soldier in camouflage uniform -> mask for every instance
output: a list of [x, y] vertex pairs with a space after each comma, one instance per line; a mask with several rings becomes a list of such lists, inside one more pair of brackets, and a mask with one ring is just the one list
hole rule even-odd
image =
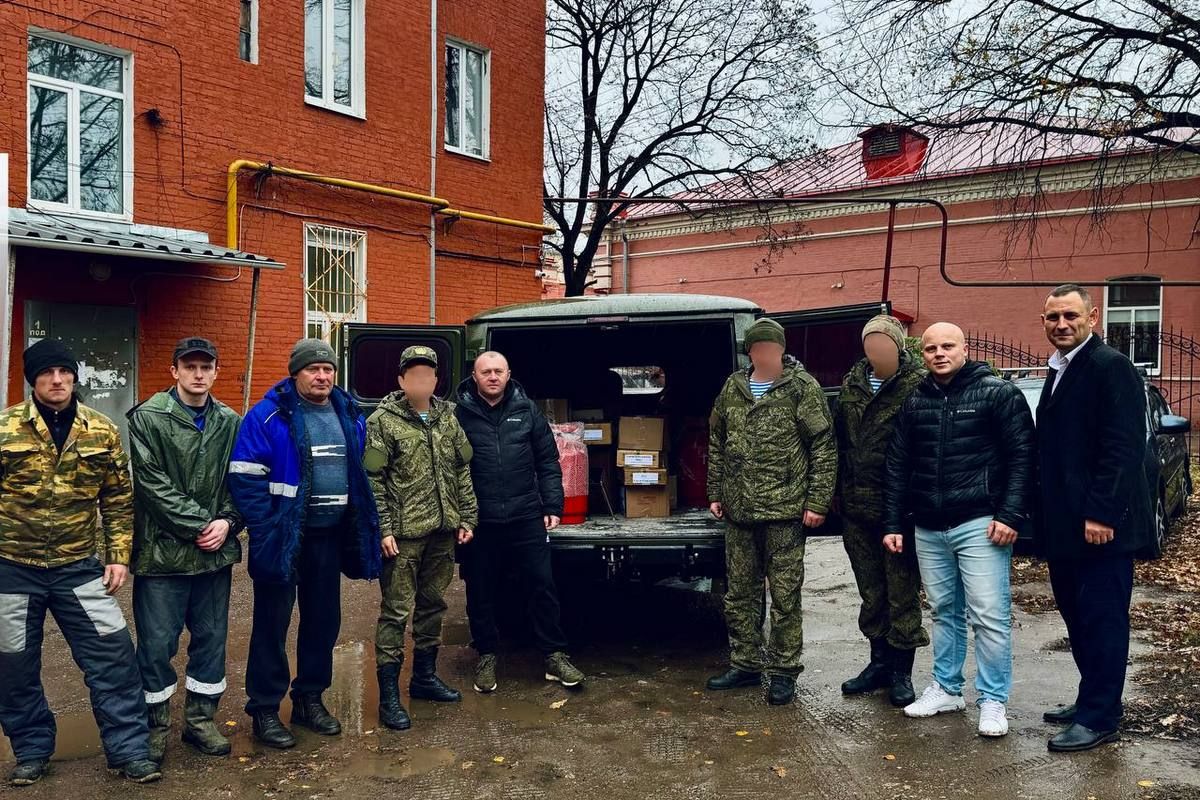
[[[753, 366], [732, 374], [720, 392], [711, 415], [707, 493], [713, 515], [726, 521], [727, 590], [724, 607], [731, 645], [730, 669], [708, 681], [708, 689], [719, 690], [760, 685], [763, 670], [770, 676], [768, 703], [781, 706], [793, 700], [803, 645], [801, 597], [806, 529], [821, 526], [829, 509], [836, 481], [837, 451], [829, 408], [819, 383], [794, 359], [785, 355], [785, 334], [779, 323], [763, 318], [748, 328], [744, 341]], [[771, 629], [764, 656], [762, 631], [765, 612], [764, 577], [771, 590]]]
[[479, 515], [470, 472], [471, 447], [454, 413], [453, 405], [434, 396], [437, 380], [437, 354], [432, 348], [412, 345], [402, 353], [399, 368], [400, 390], [389, 395], [367, 421], [367, 447], [364, 460], [379, 511], [385, 564], [381, 584], [383, 598], [375, 639], [377, 672], [380, 688], [380, 719], [386, 727], [399, 730], [410, 728], [411, 721], [399, 698], [398, 678], [404, 655], [404, 635], [411, 617], [414, 645], [410, 698], [449, 702], [459, 701], [462, 695], [439, 680], [435, 667], [446, 605], [443, 596], [454, 575], [454, 545], [470, 542]]
[[915, 648], [928, 645], [930, 639], [921, 624], [920, 576], [914, 547], [892, 554], [883, 548], [884, 463], [897, 416], [905, 400], [926, 375], [924, 368], [904, 349], [904, 331], [898, 319], [881, 314], [868, 321], [861, 334], [866, 355], [846, 376], [840, 393], [835, 421], [840, 455], [839, 476], [839, 501], [844, 524], [843, 538], [862, 600], [858, 625], [870, 643], [871, 659], [865, 670], [841, 685], [844, 694], [862, 694], [889, 686], [891, 704], [902, 708], [915, 700], [911, 677]]
[[147, 714], [130, 634], [114, 595], [127, 581], [133, 530], [133, 496], [127, 460], [117, 427], [108, 418], [80, 403], [74, 393], [79, 361], [59, 340], [43, 339], [24, 351], [24, 373], [33, 390], [31, 398], [0, 413], [0, 723], [18, 763], [9, 780], [14, 785], [30, 785], [44, 776], [55, 747], [55, 721], [45, 697], [40, 674], [44, 619], [50, 610], [85, 675], [108, 764], [139, 784], [161, 778], [158, 766], [149, 759]]

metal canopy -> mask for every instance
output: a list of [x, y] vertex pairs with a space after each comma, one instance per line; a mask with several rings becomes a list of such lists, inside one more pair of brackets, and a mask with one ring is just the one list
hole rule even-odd
[[50, 218], [43, 220], [9, 219], [9, 242], [11, 246], [50, 249], [187, 263], [216, 264], [257, 269], [283, 269], [284, 264], [271, 258], [207, 243], [140, 233], [128, 233], [88, 228], [73, 220]]

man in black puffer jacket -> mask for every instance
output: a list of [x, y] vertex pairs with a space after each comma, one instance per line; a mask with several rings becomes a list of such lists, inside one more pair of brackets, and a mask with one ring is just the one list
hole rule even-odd
[[1034, 426], [1030, 409], [1019, 389], [995, 376], [987, 364], [968, 360], [963, 330], [952, 324], [939, 323], [927, 328], [922, 338], [922, 355], [930, 374], [904, 404], [888, 454], [884, 515], [885, 547], [896, 554], [903, 550], [907, 522], [915, 526], [915, 547], [933, 619], [933, 682], [915, 702], [903, 709], [908, 717], [924, 717], [964, 709], [963, 688], [968, 614], [974, 625], [980, 736], [998, 737], [1007, 734], [1006, 705], [1011, 684], [1011, 599], [1009, 581], [1012, 544], [1030, 516], [1034, 455]]
[[456, 415], [473, 449], [471, 472], [479, 507], [479, 521], [473, 541], [460, 547], [461, 574], [466, 582], [468, 616], [474, 648], [479, 655], [473, 688], [482, 693], [494, 692], [498, 633], [495, 620], [497, 599], [507, 572], [514, 571], [521, 586], [534, 638], [545, 657], [545, 678], [573, 688], [584, 680], [583, 674], [570, 663], [560, 622], [560, 610], [552, 574], [548, 532], [558, 526], [565, 501], [557, 447], [549, 424], [518, 383], [512, 381], [508, 362], [500, 353], [486, 352], [477, 357], [472, 375], [458, 386]]

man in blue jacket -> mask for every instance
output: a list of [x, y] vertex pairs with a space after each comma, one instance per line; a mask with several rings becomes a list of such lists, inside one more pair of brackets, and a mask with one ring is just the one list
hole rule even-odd
[[229, 489], [248, 529], [249, 571], [254, 587], [253, 624], [246, 671], [247, 711], [253, 718], [253, 733], [263, 743], [276, 748], [290, 748], [297, 742], [277, 713], [291, 678], [285, 645], [293, 608], [298, 598], [300, 611], [295, 680], [291, 682], [292, 721], [323, 735], [338, 735], [342, 727], [322, 704], [322, 694], [331, 684], [334, 646], [340, 630], [340, 573], [352, 579], [376, 579], [381, 573], [380, 529], [377, 511], [362, 462], [365, 439], [365, 419], [349, 395], [335, 385], [336, 369], [333, 350], [322, 340], [304, 339], [295, 344], [288, 364], [291, 377], [276, 384], [247, 415], [239, 431], [229, 469]]

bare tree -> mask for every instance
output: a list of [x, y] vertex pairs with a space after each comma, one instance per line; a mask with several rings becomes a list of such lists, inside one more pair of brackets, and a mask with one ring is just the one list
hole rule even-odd
[[[808, 94], [814, 48], [807, 6], [799, 0], [548, 0], [547, 25], [548, 66], [545, 111], [545, 214], [559, 234], [551, 244], [561, 253], [567, 294], [580, 295], [588, 284], [588, 271], [607, 228], [629, 205], [622, 199], [685, 192], [759, 191], [772, 167], [793, 160], [810, 148], [800, 124]], [[570, 196], [602, 198], [590, 206], [549, 199]]]
[[1042, 134], [1097, 137], [1108, 152], [1145, 146], [1200, 155], [1200, 4], [1195, 0], [1009, 0], [954, 2], [943, 0], [844, 0], [842, 6], [849, 28], [825, 61], [832, 82], [877, 121], [917, 123], [936, 129], [961, 129], [985, 123], [1014, 124]]

